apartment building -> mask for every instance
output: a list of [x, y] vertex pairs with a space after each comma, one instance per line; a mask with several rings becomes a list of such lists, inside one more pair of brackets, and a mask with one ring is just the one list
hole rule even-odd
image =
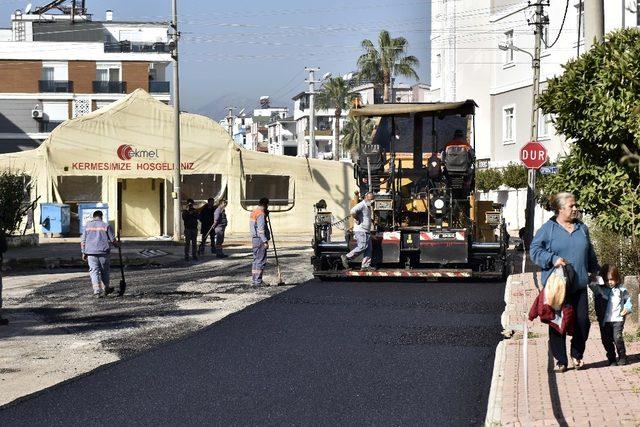
[[[526, 53], [515, 49], [500, 50], [497, 45], [502, 44], [533, 53], [534, 41], [533, 27], [527, 23], [532, 19], [534, 9], [528, 1], [498, 0], [437, 0], [432, 3], [431, 60], [431, 85], [434, 98], [439, 101], [451, 101], [473, 99], [478, 103], [475, 134], [477, 158], [491, 167], [503, 167], [512, 162], [519, 162], [519, 148], [531, 138], [532, 96], [532, 78], [531, 57]], [[541, 87], [543, 91], [549, 79], [562, 73], [562, 65], [585, 50], [584, 1], [569, 0], [568, 4], [564, 1], [553, 1], [544, 9], [549, 22], [543, 35], [544, 40], [541, 59]], [[605, 2], [605, 33], [618, 28], [638, 25], [638, 0], [613, 0]], [[486, 196], [505, 205], [505, 216], [510, 230], [516, 230], [524, 225], [524, 212], [525, 192], [511, 189], [502, 189]], [[556, 135], [549, 116], [539, 115], [539, 139], [546, 147], [552, 160], [571, 148], [561, 136]], [[543, 212], [536, 212], [536, 225], [544, 219]]]
[[[489, 91], [491, 99], [491, 149], [489, 157], [495, 166], [502, 166], [513, 161], [518, 161], [520, 146], [530, 139], [532, 108], [532, 76], [531, 59], [526, 53], [512, 50], [502, 51], [494, 48], [493, 53], [491, 80]], [[549, 18], [549, 23], [544, 30], [541, 60], [541, 90], [549, 79], [563, 72], [562, 65], [585, 51], [585, 35], [584, 2], [577, 0], [569, 0], [567, 8], [565, 2], [553, 1], [545, 9], [545, 13]], [[501, 42], [533, 53], [534, 39], [533, 28], [527, 25], [526, 19], [528, 15], [522, 12], [511, 15], [517, 10], [522, 8], [523, 4], [514, 4], [508, 0], [494, 0], [491, 17], [492, 27]], [[618, 28], [638, 25], [637, 0], [605, 1], [605, 33]], [[539, 130], [538, 140], [544, 144], [553, 160], [570, 149], [569, 144], [561, 137], [555, 134], [550, 117], [540, 114], [538, 126]], [[565, 12], [565, 7], [567, 11], [561, 34], [560, 28]]]
[[114, 101], [139, 88], [146, 90], [159, 100], [168, 103], [170, 99], [170, 85], [167, 79], [167, 68], [171, 61], [168, 44], [168, 23], [116, 21], [113, 11], [106, 11], [103, 20], [95, 20], [85, 7], [85, 1], [72, 2], [74, 6], [67, 6], [67, 1], [59, 0], [41, 8], [17, 10], [10, 16], [10, 27], [0, 29], [0, 147], [0, 153], [13, 152], [35, 148], [61, 123], [68, 119], [85, 115]]
[[[399, 83], [393, 85], [392, 94], [393, 102], [400, 103], [427, 102], [432, 102], [434, 95], [429, 84], [419, 83], [413, 85], [409, 85], [404, 83]], [[379, 103], [383, 103], [383, 96], [381, 91], [376, 89], [372, 83], [365, 83], [358, 85], [354, 85], [353, 92], [357, 92], [360, 96], [361, 101], [363, 105]]]
[[287, 116], [289, 109], [286, 107], [270, 107], [269, 96], [264, 96], [260, 98], [260, 108], [254, 109], [251, 116], [247, 115], [244, 108], [236, 115], [229, 115], [218, 122], [222, 125], [228, 133], [231, 125], [231, 130], [230, 134], [235, 143], [244, 148], [249, 150], [265, 152], [269, 152], [269, 145], [270, 141], [269, 130], [269, 126], [276, 121], [283, 119]]
[[[291, 98], [294, 102], [293, 119], [296, 123], [295, 130], [297, 136], [298, 156], [304, 156], [308, 155], [309, 149], [310, 137], [309, 133], [310, 127], [310, 94], [307, 92], [302, 92]], [[332, 148], [334, 140], [334, 128], [333, 124], [335, 113], [335, 109], [316, 109], [315, 114], [315, 137], [317, 148], [317, 157], [321, 159], [332, 159]], [[349, 112], [343, 110], [340, 121], [340, 126], [343, 126]]]
[[268, 151], [270, 154], [290, 156], [297, 156], [299, 151], [298, 142], [296, 135], [296, 122], [292, 116], [277, 119], [268, 124]]

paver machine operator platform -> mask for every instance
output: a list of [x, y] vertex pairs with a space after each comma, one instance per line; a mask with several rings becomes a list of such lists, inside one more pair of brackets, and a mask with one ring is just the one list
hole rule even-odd
[[360, 270], [355, 263], [345, 270], [339, 258], [355, 246], [352, 228], [345, 226], [345, 241], [333, 241], [332, 230], [337, 223], [348, 224], [346, 219], [338, 222], [326, 209], [326, 203], [320, 200], [316, 205], [312, 261], [315, 275], [323, 279], [335, 278], [384, 277], [414, 280], [422, 278], [505, 277], [508, 269], [507, 260], [508, 237], [501, 205], [490, 201], [480, 201], [475, 186], [475, 156], [474, 113], [477, 106], [473, 100], [451, 103], [413, 103], [368, 105], [351, 111], [361, 130], [374, 128], [370, 135], [361, 134], [354, 175], [361, 196], [370, 191], [376, 195], [373, 204], [373, 224], [371, 232], [373, 269]]

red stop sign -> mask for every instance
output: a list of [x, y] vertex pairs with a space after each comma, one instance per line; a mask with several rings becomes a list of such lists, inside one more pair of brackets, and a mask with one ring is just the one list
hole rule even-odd
[[532, 141], [525, 144], [520, 150], [520, 160], [527, 168], [532, 169], [538, 169], [547, 162], [547, 151], [545, 147], [540, 143], [536, 141]]

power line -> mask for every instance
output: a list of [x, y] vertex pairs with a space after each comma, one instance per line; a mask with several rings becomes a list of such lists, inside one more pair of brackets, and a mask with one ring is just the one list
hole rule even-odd
[[552, 48], [556, 44], [560, 37], [562, 33], [565, 22], [566, 19], [569, 6], [569, 0], [567, 0], [565, 9], [564, 14], [560, 28], [557, 36], [553, 43], [550, 45], [547, 44], [547, 40], [544, 39], [544, 36], [542, 39], [544, 43], [546, 48]]

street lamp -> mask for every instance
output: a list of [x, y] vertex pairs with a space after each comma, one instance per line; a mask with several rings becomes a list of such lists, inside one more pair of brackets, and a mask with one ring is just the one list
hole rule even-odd
[[502, 43], [498, 43], [498, 48], [503, 51], [506, 51], [511, 50], [521, 52], [526, 54], [530, 56], [533, 61], [535, 59], [533, 54], [512, 44]]

